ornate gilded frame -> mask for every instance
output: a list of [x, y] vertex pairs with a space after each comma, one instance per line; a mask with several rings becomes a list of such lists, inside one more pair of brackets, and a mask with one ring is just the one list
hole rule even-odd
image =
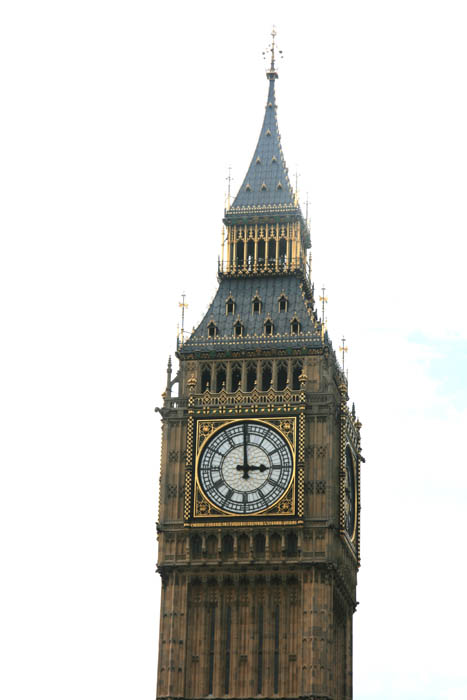
[[[242, 415], [235, 411], [235, 417], [226, 415], [220, 418], [218, 410], [206, 411], [206, 407], [201, 411], [195, 409], [196, 401], [192, 395], [190, 402], [187, 430], [187, 449], [185, 481], [185, 498], [184, 519], [187, 526], [196, 526], [245, 525], [298, 524], [302, 522], [304, 506], [304, 460], [305, 426], [304, 405], [291, 407], [297, 415], [283, 415], [284, 406], [278, 407], [279, 415], [271, 415], [272, 405], [266, 415], [250, 415], [258, 412], [246, 409]], [[260, 513], [243, 516], [224, 512], [209, 502], [204, 495], [198, 483], [197, 470], [198, 463], [203, 447], [216, 431], [227, 425], [245, 420], [258, 422], [268, 425], [278, 431], [287, 442], [291, 450], [293, 461], [293, 477], [284, 495], [274, 504]]]

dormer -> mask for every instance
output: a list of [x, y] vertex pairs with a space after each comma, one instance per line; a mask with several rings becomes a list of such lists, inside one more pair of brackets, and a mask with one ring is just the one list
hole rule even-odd
[[282, 293], [278, 300], [278, 311], [281, 312], [286, 312], [288, 308], [288, 300], [284, 293]]
[[208, 337], [211, 338], [216, 338], [218, 334], [218, 329], [214, 321], [211, 321], [208, 325]]
[[226, 301], [226, 315], [233, 315], [235, 312], [235, 302], [232, 296], [230, 294]]
[[257, 314], [261, 313], [262, 309], [262, 301], [258, 294], [259, 293], [256, 293], [252, 300], [252, 313]]

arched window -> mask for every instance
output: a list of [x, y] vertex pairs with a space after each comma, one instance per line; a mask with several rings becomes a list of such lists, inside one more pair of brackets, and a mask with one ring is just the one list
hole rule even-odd
[[262, 302], [259, 296], [255, 294], [255, 296], [252, 300], [252, 313], [260, 313], [262, 308]]
[[286, 538], [286, 552], [288, 556], [295, 556], [297, 553], [297, 535], [294, 533], [289, 533]]
[[266, 361], [262, 363], [261, 376], [261, 387], [262, 391], [267, 391], [271, 387], [272, 381], [272, 365], [270, 361]]
[[278, 304], [279, 312], [283, 312], [287, 311], [288, 305], [288, 301], [285, 295], [283, 294], [279, 297]]
[[263, 266], [265, 261], [265, 243], [264, 239], [262, 239], [258, 241], [257, 251], [257, 255], [258, 257], [257, 261], [260, 266]]
[[265, 321], [264, 326], [264, 331], [265, 335], [269, 336], [274, 335], [274, 326], [271, 320], [269, 319]]
[[190, 542], [190, 546], [191, 554], [193, 558], [197, 558], [201, 557], [202, 549], [202, 541], [200, 536], [198, 535], [194, 535], [193, 537], [192, 535]]
[[217, 538], [215, 535], [211, 535], [207, 537], [206, 543], [206, 547], [207, 557], [210, 558], [216, 558], [217, 554]]
[[242, 321], [237, 321], [234, 325], [234, 335], [235, 337], [239, 337], [243, 336], [244, 332], [244, 328], [242, 323], [240, 322]]
[[204, 391], [209, 390], [211, 381], [211, 365], [207, 364], [202, 366], [201, 381], [201, 391], [204, 392]]
[[249, 538], [247, 535], [243, 534], [238, 538], [238, 554], [239, 558], [246, 558], [248, 557], [249, 549]]
[[299, 333], [301, 329], [301, 325], [297, 318], [295, 317], [294, 317], [291, 322], [291, 326], [290, 324], [292, 334], [297, 334]]
[[252, 392], [255, 387], [257, 376], [257, 364], [252, 362], [247, 364], [247, 392]]
[[234, 545], [233, 537], [230, 535], [225, 535], [222, 540], [222, 553], [224, 557], [228, 558], [232, 557], [233, 553], [233, 543]]
[[235, 310], [235, 303], [231, 296], [229, 297], [226, 302], [226, 315], [234, 314]]
[[216, 367], [216, 391], [218, 392], [225, 388], [226, 378], [226, 368], [223, 363], [219, 363]]
[[236, 262], [238, 266], [243, 266], [244, 256], [244, 245], [243, 241], [238, 241], [236, 245]]
[[287, 385], [288, 373], [288, 369], [287, 362], [283, 361], [278, 362], [277, 379], [277, 390], [281, 391], [285, 390]]
[[247, 244], [247, 264], [248, 270], [252, 270], [253, 269], [254, 257], [254, 252], [255, 246], [254, 242], [251, 238]]
[[283, 238], [281, 238], [279, 242], [279, 264], [281, 265], [285, 265], [286, 263], [287, 241]]
[[254, 540], [254, 551], [256, 556], [260, 557], [264, 556], [265, 552], [265, 538], [264, 534], [260, 533], [259, 533], [255, 535]]
[[212, 320], [208, 325], [208, 337], [210, 338], [214, 338], [218, 335], [218, 330], [216, 325]]
[[270, 268], [274, 268], [275, 264], [276, 254], [276, 242], [274, 239], [270, 239], [268, 243], [268, 264]]
[[281, 548], [281, 538], [279, 534], [278, 533], [274, 533], [270, 538], [270, 552], [272, 557], [276, 558], [280, 556]]
[[302, 373], [303, 367], [303, 361], [296, 361], [293, 363], [292, 380], [292, 390], [296, 390], [300, 389], [300, 377]]
[[231, 380], [231, 391], [234, 392], [241, 388], [242, 372], [242, 367], [240, 363], [236, 363], [232, 365]]

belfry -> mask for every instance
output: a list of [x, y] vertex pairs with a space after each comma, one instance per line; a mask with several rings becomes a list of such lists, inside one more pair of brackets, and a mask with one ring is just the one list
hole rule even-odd
[[[359, 561], [360, 485], [360, 423], [349, 403], [347, 379], [315, 307], [314, 290], [307, 258], [311, 234], [288, 176], [277, 123], [275, 85], [278, 78], [273, 31], [265, 113], [256, 149], [238, 194], [224, 215], [225, 236], [218, 270], [219, 288], [203, 320], [188, 338], [180, 338], [177, 349], [179, 370], [173, 379], [170, 359], [162, 408], [162, 444], [158, 530], [158, 568], [162, 581], [157, 698], [163, 700], [206, 698], [270, 698], [312, 700], [352, 700], [352, 620], [356, 605], [356, 583]], [[173, 384], [178, 382], [178, 396], [172, 397]]]

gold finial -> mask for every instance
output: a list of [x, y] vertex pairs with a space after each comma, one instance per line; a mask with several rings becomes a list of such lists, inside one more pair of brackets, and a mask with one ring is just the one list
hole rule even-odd
[[188, 308], [188, 304], [185, 301], [186, 294], [182, 292], [182, 302], [179, 302], [179, 308], [180, 306], [182, 310], [181, 319], [181, 327], [180, 334], [181, 344], [183, 344], [184, 340], [184, 326], [185, 308]]
[[224, 228], [224, 226], [222, 226], [221, 237], [221, 270], [223, 273], [224, 269], [224, 247], [226, 238]]
[[188, 380], [187, 382], [189, 389], [190, 393], [193, 393], [197, 383], [197, 381], [194, 375], [192, 374]]
[[230, 165], [228, 168], [228, 175], [226, 179], [228, 183], [227, 202], [227, 210], [231, 209], [230, 208], [231, 194], [231, 183], [233, 179], [231, 175], [231, 171], [232, 169]]
[[323, 284], [322, 291], [323, 295], [319, 297], [319, 299], [322, 303], [322, 321], [323, 327], [325, 324], [325, 305], [328, 301], [328, 298], [324, 295], [326, 290]]
[[295, 180], [295, 190], [298, 197], [298, 183], [300, 175], [300, 174], [298, 171], [298, 166], [296, 166], [296, 170], [294, 174]]
[[342, 353], [342, 370], [344, 373], [345, 369], [345, 354], [348, 350], [349, 349], [345, 346], [345, 342], [346, 340], [344, 336], [343, 336], [341, 341], [342, 343], [342, 347], [341, 345], [339, 349]]

